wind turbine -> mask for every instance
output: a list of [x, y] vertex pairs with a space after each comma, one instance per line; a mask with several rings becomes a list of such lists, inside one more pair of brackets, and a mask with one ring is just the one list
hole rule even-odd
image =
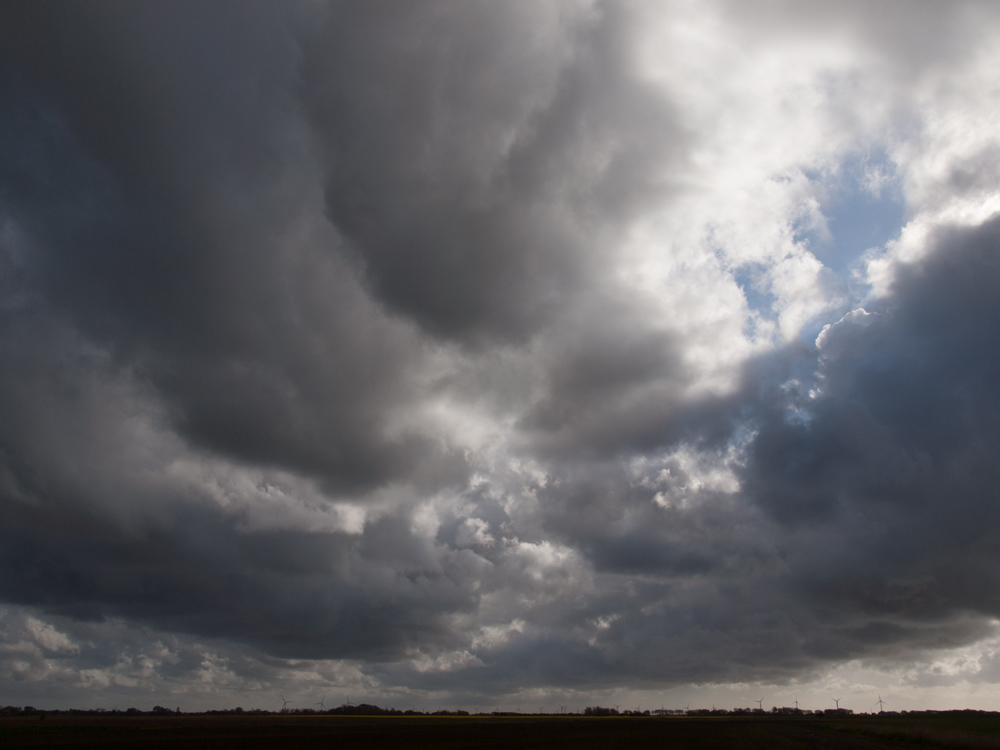
[[325, 711], [327, 710], [325, 706], [325, 695], [324, 695], [320, 702], [315, 704], [321, 708], [321, 710]]
[[281, 697], [283, 702], [282, 711], [286, 710], [287, 706], [291, 702], [284, 699], [283, 695], [279, 696]]
[[348, 695], [347, 697], [346, 695], [347, 701], [347, 705], [349, 708], [352, 704]]
[[833, 699], [836, 705], [838, 712], [839, 710], [839, 700], [843, 699], [841, 698], [836, 698], [838, 699]]
[[559, 707], [561, 712], [565, 715], [566, 707], [565, 705], [560, 705]]
[[759, 710], [763, 711], [762, 707], [762, 703], [764, 696], [762, 696], [762, 698], [756, 701], [759, 705]]
[[794, 705], [796, 710], [798, 710], [799, 704], [799, 703], [797, 700], [797, 695], [795, 698]]
[[879, 698], [876, 703], [880, 708], [880, 713], [883, 712], [883, 702], [879, 694]]
[[616, 713], [619, 713], [619, 710], [620, 704], [614, 704], [615, 706]]

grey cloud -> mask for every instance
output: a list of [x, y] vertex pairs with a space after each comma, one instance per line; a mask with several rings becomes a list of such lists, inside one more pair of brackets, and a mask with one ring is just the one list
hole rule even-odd
[[615, 306], [609, 305], [604, 309], [590, 312], [584, 319], [588, 325], [582, 330], [573, 331], [551, 347], [546, 394], [522, 419], [522, 429], [534, 438], [534, 448], [549, 452], [572, 453], [581, 449], [613, 450], [642, 436], [644, 426], [651, 432], [661, 431], [680, 398], [679, 390], [690, 378], [679, 361], [678, 341], [667, 333], [645, 331], [629, 314], [607, 315]]
[[963, 56], [972, 47], [971, 40], [991, 27], [997, 18], [995, 4], [975, 0], [946, 4], [930, 0], [911, 2], [892, 0], [875, 4], [852, 1], [834, 7], [820, 2], [799, 3], [777, 0], [752, 4], [725, 1], [726, 14], [739, 20], [739, 25], [750, 33], [744, 37], [754, 45], [763, 39], [803, 34], [825, 39], [838, 37], [864, 47], [868, 52], [878, 55], [883, 63], [905, 79], [918, 75], [935, 64]]
[[[230, 642], [209, 638], [196, 638], [139, 627], [120, 620], [88, 621], [38, 613], [32, 608], [4, 606], [0, 611], [0, 693], [5, 705], [33, 705], [44, 709], [60, 707], [123, 709], [134, 706], [145, 711], [158, 704], [190, 711], [215, 707], [219, 705], [272, 709], [280, 708], [283, 677], [289, 664], [243, 645], [234, 648]], [[350, 681], [350, 671], [331, 671], [318, 668], [314, 677], [332, 687]]]

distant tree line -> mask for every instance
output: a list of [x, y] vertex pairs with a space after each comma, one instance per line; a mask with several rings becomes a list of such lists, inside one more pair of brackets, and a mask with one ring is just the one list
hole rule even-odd
[[[617, 707], [589, 706], [582, 713], [562, 712], [556, 714], [510, 711], [470, 712], [462, 709], [452, 710], [422, 711], [410, 709], [383, 708], [372, 704], [363, 703], [340, 706], [322, 710], [285, 708], [277, 711], [237, 708], [183, 713], [180, 708], [172, 709], [157, 705], [147, 712], [133, 707], [124, 710], [99, 708], [81, 709], [45, 710], [29, 706], [0, 706], [0, 717], [32, 715], [97, 716], [202, 716], [307, 715], [350, 716], [495, 716], [499, 717], [541, 715], [562, 716], [611, 717], [730, 716], [822, 716], [853, 715], [852, 711], [846, 708], [815, 711], [786, 707], [774, 707], [768, 711], [757, 708], [672, 710], [668, 709], [642, 710], [621, 710]], [[994, 714], [998, 712], [965, 709], [949, 711], [886, 711], [879, 714], [883, 716], [949, 714]]]

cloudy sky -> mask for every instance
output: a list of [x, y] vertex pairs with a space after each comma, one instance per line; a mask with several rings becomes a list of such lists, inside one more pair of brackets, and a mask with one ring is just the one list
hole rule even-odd
[[365, 701], [404, 708], [624, 705], [650, 707], [784, 705], [872, 710], [879, 692], [889, 708], [998, 707], [1000, 692], [1000, 12], [994, 2], [594, 1], [6, 3], [0, 6], [0, 703], [49, 707], [265, 707]]

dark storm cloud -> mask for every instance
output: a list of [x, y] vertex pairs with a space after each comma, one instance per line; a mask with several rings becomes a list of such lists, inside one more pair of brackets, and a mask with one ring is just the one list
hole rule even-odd
[[[83, 617], [124, 616], [192, 632], [225, 634], [279, 651], [319, 656], [402, 654], [411, 644], [449, 643], [438, 615], [472, 608], [474, 582], [461, 575], [461, 549], [447, 559], [413, 536], [405, 511], [367, 524], [361, 537], [283, 532], [243, 535], [227, 512], [193, 509], [206, 499], [182, 484], [158, 478], [184, 450], [152, 439], [153, 457], [132, 456], [134, 420], [177, 431], [190, 448], [262, 467], [277, 467], [313, 477], [332, 492], [365, 491], [400, 480], [426, 491], [462, 484], [467, 470], [463, 456], [416, 430], [389, 432], [389, 417], [416, 399], [412, 377], [430, 355], [418, 332], [404, 320], [383, 317], [380, 303], [433, 334], [468, 341], [525, 340], [557, 316], [626, 217], [666, 189], [659, 169], [676, 154], [679, 137], [667, 102], [631, 77], [624, 12], [531, 4], [475, 7], [445, 3], [413, 8], [366, 3], [279, 7], [265, 4], [63, 6], [43, 3], [6, 10], [3, 137], [5, 423], [1, 436], [6, 481], [4, 597]], [[646, 354], [584, 380], [555, 360], [556, 399], [568, 388], [611, 388], [654, 371], [669, 354]], [[577, 336], [575, 361], [588, 366], [618, 353]], [[356, 263], [375, 300], [358, 283]]]
[[[461, 572], [434, 561], [408, 537], [407, 527], [394, 530], [392, 520], [373, 525], [359, 543], [345, 536], [283, 532], [239, 534], [228, 520], [192, 511], [153, 531], [130, 534], [65, 510], [57, 514], [6, 503], [3, 509], [2, 591], [4, 599], [46, 608], [50, 612], [93, 621], [112, 616], [153, 623], [167, 630], [228, 638], [257, 645], [275, 655], [302, 658], [396, 658], [413, 646], [449, 646], [452, 638], [442, 616], [473, 606], [466, 587], [460, 586]], [[421, 573], [418, 581], [398, 575], [397, 568]]]
[[977, 228], [940, 231], [929, 259], [902, 269], [886, 308], [865, 318], [855, 314], [828, 330], [821, 351], [821, 396], [807, 410], [808, 420], [788, 422], [771, 413], [754, 441], [744, 487], [774, 520], [790, 528], [829, 528], [841, 534], [843, 547], [835, 567], [819, 560], [802, 559], [804, 580], [815, 582], [809, 589], [837, 597], [838, 608], [848, 607], [871, 615], [934, 620], [969, 610], [995, 617], [996, 564], [990, 551], [995, 545], [997, 471], [995, 457], [1000, 447], [997, 334], [1000, 312], [994, 289], [1000, 280], [1000, 226], [995, 220]]
[[[460, 560], [444, 559], [409, 535], [407, 517], [386, 517], [365, 527], [363, 535], [280, 528], [247, 532], [246, 511], [222, 509], [204, 484], [170, 475], [176, 446], [127, 429], [129, 421], [143, 418], [143, 409], [124, 388], [109, 387], [108, 356], [79, 350], [78, 342], [70, 335], [39, 341], [37, 326], [29, 338], [6, 335], [11, 348], [3, 360], [4, 424], [4, 439], [0, 475], [0, 596], [6, 601], [34, 604], [50, 612], [88, 619], [124, 617], [179, 631], [236, 638], [288, 655], [395, 657], [415, 643], [451, 644], [453, 637], [442, 618], [475, 602]], [[32, 368], [8, 354], [26, 354], [40, 345], [57, 351]]]
[[[6, 6], [2, 123], [3, 296], [0, 455], [3, 465], [3, 598], [83, 617], [124, 616], [186, 631], [233, 636], [302, 655], [398, 654], [412, 643], [449, 641], [438, 616], [469, 607], [468, 593], [450, 585], [438, 562], [407, 537], [406, 517], [370, 524], [360, 538], [299, 532], [242, 533], [231, 513], [201, 508], [205, 494], [163, 475], [178, 452], [136, 426], [173, 427], [195, 448], [243, 462], [300, 471], [334, 492], [366, 490], [400, 478], [431, 489], [462, 482], [466, 470], [461, 456], [417, 433], [386, 434], [387, 414], [410, 398], [409, 368], [419, 368], [425, 355], [411, 327], [384, 318], [341, 258], [337, 230], [314, 218], [322, 196], [313, 168], [310, 129], [295, 117], [297, 76], [296, 8], [240, 5], [65, 6]], [[416, 582], [399, 578], [393, 566], [432, 574]], [[427, 620], [413, 612], [430, 604]], [[363, 578], [381, 576], [374, 590]]]
[[[187, 6], [38, 6], [8, 27], [16, 57], [7, 66], [5, 195], [8, 223], [33, 250], [20, 258], [21, 296], [29, 295], [142, 373], [169, 404], [179, 429], [201, 445], [250, 461], [282, 465], [322, 476], [334, 488], [366, 487], [412, 471], [429, 449], [417, 434], [388, 439], [382, 434], [385, 411], [405, 393], [404, 363], [420, 359], [414, 340], [404, 327], [381, 320], [336, 255], [337, 235], [327, 227], [301, 223], [310, 201], [308, 133], [293, 119], [296, 47], [291, 19], [273, 7]], [[461, 476], [460, 461], [443, 474]]]
[[[694, 481], [674, 459], [654, 459], [638, 473], [633, 459], [554, 466], [548, 485], [538, 488], [547, 533], [584, 552], [609, 588], [590, 604], [615, 619], [599, 636], [601, 669], [591, 675], [584, 659], [574, 679], [639, 680], [784, 680], [833, 660], [897, 655], [956, 645], [989, 632], [988, 620], [997, 616], [997, 452], [1000, 448], [1000, 361], [996, 344], [1000, 321], [1000, 220], [977, 227], [939, 231], [927, 259], [902, 267], [892, 293], [873, 313], [851, 313], [821, 335], [817, 361], [799, 347], [748, 366], [743, 394], [728, 405], [716, 404], [714, 420], [693, 420], [693, 425], [728, 422], [754, 432], [745, 457], [734, 466], [742, 484], [738, 496], [689, 487]], [[683, 504], [662, 508], [650, 501], [656, 491], [671, 492], [671, 485], [686, 489]], [[548, 663], [561, 649], [539, 642], [538, 663]], [[628, 598], [609, 593], [618, 585], [627, 586]], [[681, 438], [697, 443], [699, 432], [694, 428]]]
[[361, 263], [373, 290], [390, 308], [411, 316], [433, 334], [469, 341], [491, 338], [521, 342], [561, 312], [613, 239], [620, 221], [670, 190], [664, 166], [677, 157], [685, 139], [666, 100], [633, 76], [626, 10], [605, 4], [583, 13], [555, 4], [508, 3], [480, 6], [443, 2], [406, 7], [391, 3], [334, 4], [319, 41], [305, 52], [304, 77], [309, 108], [317, 122], [327, 165], [325, 202], [330, 216]]

